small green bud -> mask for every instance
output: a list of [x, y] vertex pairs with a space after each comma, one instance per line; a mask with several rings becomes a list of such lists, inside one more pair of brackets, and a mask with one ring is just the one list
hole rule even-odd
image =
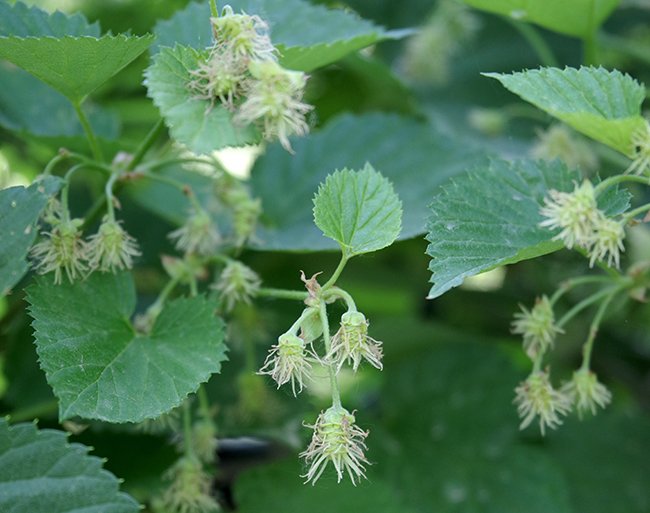
[[209, 214], [203, 210], [198, 211], [194, 210], [188, 218], [183, 226], [172, 232], [167, 236], [175, 243], [176, 249], [188, 253], [195, 253], [204, 256], [208, 256], [215, 252], [218, 246], [221, 241], [221, 237]]
[[623, 242], [625, 236], [625, 232], [623, 224], [602, 214], [598, 218], [594, 225], [593, 245], [589, 251], [591, 268], [596, 261], [607, 259], [607, 265], [610, 267], [614, 266], [619, 269], [620, 263], [620, 253], [625, 250]]
[[506, 127], [508, 120], [507, 116], [497, 109], [479, 108], [474, 108], [470, 110], [468, 118], [469, 124], [475, 129], [488, 136], [495, 137], [503, 133]]
[[548, 349], [552, 348], [557, 334], [563, 333], [563, 329], [556, 327], [554, 314], [552, 306], [547, 296], [539, 297], [531, 311], [521, 306], [521, 312], [515, 314], [515, 320], [511, 323], [512, 333], [522, 335], [524, 350], [529, 357], [534, 360], [540, 355], [544, 354]]
[[542, 435], [545, 435], [545, 426], [555, 429], [562, 423], [561, 416], [567, 415], [571, 409], [571, 400], [563, 391], [555, 390], [551, 385], [548, 373], [543, 371], [535, 371], [515, 389], [516, 395], [514, 402], [517, 406], [519, 416], [523, 419], [519, 429], [523, 429], [531, 424], [535, 417], [539, 417], [539, 424]]
[[211, 287], [219, 292], [227, 310], [231, 312], [237, 303], [250, 303], [251, 298], [255, 296], [261, 285], [261, 281], [258, 275], [250, 268], [240, 262], [232, 261], [226, 265], [217, 282]]
[[155, 511], [162, 513], [172, 512], [199, 513], [211, 513], [220, 511], [219, 505], [210, 494], [211, 477], [203, 470], [201, 462], [196, 457], [184, 456], [177, 461], [164, 475], [165, 480], [170, 482], [169, 486], [160, 498], [155, 501]]
[[311, 374], [312, 366], [310, 362], [313, 359], [310, 354], [303, 339], [292, 333], [285, 333], [278, 338], [278, 343], [271, 348], [263, 365], [258, 373], [270, 375], [275, 380], [279, 387], [284, 384], [290, 381], [294, 396], [301, 392], [304, 386], [304, 382], [311, 379]]
[[80, 227], [83, 223], [82, 219], [62, 220], [51, 217], [54, 222], [50, 232], [43, 232], [45, 238], [31, 248], [30, 254], [35, 262], [35, 268], [41, 275], [53, 271], [55, 284], [61, 284], [64, 272], [70, 282], [84, 275], [88, 268], [85, 262], [88, 255], [88, 245], [82, 238]]
[[141, 255], [134, 238], [129, 235], [121, 226], [120, 223], [105, 216], [97, 233], [89, 238], [88, 249], [88, 256], [90, 267], [93, 269], [115, 272], [116, 270], [129, 269], [133, 268], [133, 258]]
[[539, 133], [537, 141], [531, 150], [533, 158], [549, 160], [559, 159], [566, 163], [570, 169], [579, 168], [588, 171], [596, 169], [598, 165], [598, 160], [590, 146], [583, 140], [577, 138], [574, 132], [564, 125], [551, 125], [547, 130]]
[[351, 363], [355, 372], [358, 368], [363, 358], [378, 369], [382, 369], [381, 361], [383, 354], [381, 347], [382, 343], [375, 340], [367, 335], [369, 323], [361, 312], [349, 311], [342, 315], [339, 329], [332, 339], [330, 351], [324, 359], [329, 363], [337, 366], [339, 372], [344, 363]]
[[611, 402], [611, 393], [603, 384], [598, 381], [596, 374], [587, 369], [579, 369], [573, 373], [572, 379], [563, 386], [562, 390], [571, 400], [576, 407], [578, 415], [581, 418], [589, 410], [594, 416], [597, 411], [597, 407], [604, 408]]

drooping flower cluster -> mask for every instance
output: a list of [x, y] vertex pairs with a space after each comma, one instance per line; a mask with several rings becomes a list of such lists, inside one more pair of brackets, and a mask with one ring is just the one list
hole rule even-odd
[[580, 419], [588, 411], [595, 415], [597, 411], [597, 407], [604, 408], [611, 402], [611, 393], [603, 384], [598, 381], [596, 374], [588, 369], [579, 369], [573, 373], [572, 379], [562, 387], [563, 393], [567, 395], [576, 407]]
[[271, 376], [278, 385], [278, 388], [285, 383], [291, 382], [292, 391], [295, 396], [302, 391], [305, 382], [311, 379], [312, 364], [311, 363], [314, 359], [304, 340], [300, 337], [292, 333], [287, 332], [280, 336], [276, 345], [272, 346], [262, 367], [259, 371], [259, 374], [266, 374]]
[[561, 416], [567, 415], [571, 410], [571, 400], [564, 392], [554, 389], [551, 384], [548, 373], [544, 371], [535, 371], [515, 389], [516, 396], [514, 402], [517, 406], [519, 415], [522, 419], [519, 429], [524, 429], [533, 422], [534, 418], [539, 417], [539, 424], [542, 435], [544, 435], [546, 426], [552, 429], [556, 428], [562, 423]]
[[558, 158], [567, 164], [570, 169], [580, 168], [584, 171], [590, 171], [595, 170], [598, 165], [598, 160], [591, 148], [584, 140], [580, 138], [566, 126], [562, 124], [555, 124], [550, 126], [547, 130], [538, 132], [536, 141], [534, 145], [531, 149], [531, 155], [537, 159], [553, 160]]
[[313, 429], [313, 435], [310, 443], [306, 450], [300, 455], [310, 467], [304, 476], [307, 482], [314, 484], [321, 476], [328, 464], [332, 463], [337, 474], [337, 481], [340, 482], [346, 472], [354, 485], [365, 475], [365, 465], [369, 464], [364, 453], [366, 449], [365, 440], [368, 434], [356, 425], [354, 415], [340, 406], [333, 406], [319, 414], [315, 424], [306, 426]]
[[309, 129], [305, 117], [313, 108], [302, 101], [307, 78], [305, 73], [287, 70], [277, 63], [277, 51], [270, 40], [268, 26], [260, 17], [234, 13], [227, 5], [220, 16], [211, 18], [214, 40], [206, 58], [200, 61], [197, 68], [191, 72], [192, 78], [187, 85], [195, 99], [209, 100], [212, 107], [217, 100], [234, 113], [234, 123], [244, 126], [252, 124], [260, 128], [265, 139], [269, 140], [278, 139], [285, 149], [291, 150], [289, 135], [305, 135]]
[[363, 358], [377, 369], [382, 370], [382, 352], [381, 343], [368, 336], [368, 322], [362, 312], [352, 311], [347, 311], [341, 318], [340, 330], [332, 338], [330, 351], [324, 358], [335, 366], [339, 372], [345, 363], [351, 363], [355, 372], [358, 368]]
[[215, 252], [221, 240], [221, 236], [216, 226], [208, 213], [204, 210], [194, 208], [182, 226], [171, 232], [168, 236], [175, 244], [177, 250], [190, 254], [197, 254], [203, 256], [208, 256]]
[[249, 267], [237, 261], [231, 261], [226, 266], [222, 272], [218, 280], [212, 287], [219, 292], [227, 311], [232, 311], [235, 306], [240, 303], [250, 303], [251, 298], [256, 294], [260, 287], [261, 281], [258, 275]]
[[557, 327], [552, 306], [547, 296], [539, 297], [531, 311], [521, 306], [521, 312], [515, 314], [515, 319], [512, 323], [512, 333], [522, 335], [524, 350], [531, 359], [535, 359], [539, 355], [544, 353], [553, 346], [556, 335], [564, 332], [561, 328]]
[[135, 239], [129, 235], [115, 219], [107, 216], [103, 220], [96, 234], [92, 235], [88, 241], [84, 241], [81, 229], [83, 223], [83, 219], [71, 219], [68, 211], [56, 200], [51, 200], [43, 216], [43, 220], [50, 225], [50, 230], [42, 232], [44, 238], [32, 247], [30, 253], [36, 271], [42, 274], [53, 272], [55, 284], [61, 284], [64, 274], [71, 283], [95, 270], [114, 272], [118, 270], [129, 269], [133, 266], [133, 258], [140, 255]]
[[567, 248], [571, 249], [575, 246], [585, 249], [590, 257], [590, 265], [593, 266], [596, 261], [607, 259], [608, 265], [618, 267], [620, 262], [620, 254], [624, 249], [623, 241], [625, 237], [625, 231], [622, 222], [609, 217], [598, 208], [594, 186], [586, 179], [581, 185], [576, 185], [571, 193], [551, 190], [540, 212], [546, 219], [539, 224], [543, 227], [562, 230], [553, 239], [561, 240]]
[[164, 477], [170, 484], [164, 492], [152, 505], [156, 513], [176, 512], [181, 513], [213, 513], [221, 510], [219, 506], [210, 493], [211, 480], [198, 457], [184, 456], [177, 461], [166, 473]]

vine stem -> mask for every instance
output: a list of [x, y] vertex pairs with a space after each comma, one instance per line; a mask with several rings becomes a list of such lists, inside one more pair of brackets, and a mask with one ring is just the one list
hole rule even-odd
[[549, 67], [558, 67], [558, 62], [551, 48], [540, 34], [532, 25], [506, 17], [506, 18], [510, 23], [526, 40], [535, 52], [543, 65]]
[[260, 288], [255, 295], [258, 297], [268, 297], [273, 298], [294, 300], [303, 301], [308, 298], [308, 293], [305, 291], [298, 291], [281, 289], [273, 288]]
[[338, 287], [331, 287], [324, 294], [325, 298], [329, 298], [331, 297], [343, 299], [345, 301], [348, 311], [352, 312], [356, 312], [357, 310], [354, 300], [350, 294], [344, 290]]
[[572, 289], [578, 286], [587, 284], [604, 283], [612, 282], [614, 277], [610, 276], [597, 275], [595, 276], [583, 276], [569, 279], [562, 283], [548, 301], [553, 305], [566, 293]]
[[322, 290], [325, 291], [334, 285], [345, 267], [349, 258], [344, 250], [342, 253], [341, 259], [337, 267], [332, 275], [328, 281], [322, 286]]
[[624, 215], [623, 218], [624, 223], [627, 223], [636, 217], [637, 215], [650, 211], [650, 203], [648, 203], [629, 212]]
[[600, 305], [595, 316], [594, 317], [590, 326], [589, 334], [587, 340], [583, 346], [583, 359], [581, 367], [581, 370], [588, 370], [590, 367], [590, 360], [596, 335], [605, 312], [610, 302], [618, 291], [616, 290], [605, 297], [605, 298]]
[[185, 455], [191, 458], [195, 456], [193, 447], [192, 442], [192, 421], [190, 405], [188, 400], [186, 400], [183, 405], [183, 432]]
[[135, 169], [138, 164], [142, 161], [145, 155], [157, 139], [164, 129], [164, 123], [162, 117], [154, 126], [146, 136], [136, 151], [131, 161], [128, 165], [126, 169], [128, 171]]
[[631, 182], [640, 183], [644, 185], [650, 185], [650, 180], [648, 177], [644, 177], [635, 175], [628, 175], [624, 174], [610, 177], [604, 180], [600, 183], [594, 188], [594, 192], [597, 196], [603, 193], [608, 188], [620, 183], [625, 182]]
[[615, 285], [615, 286], [600, 290], [584, 299], [568, 311], [557, 323], [557, 327], [561, 328], [581, 311], [605, 297], [609, 295], [614, 295], [625, 287], [621, 285]]
[[[210, 165], [216, 168], [217, 166], [215, 162], [211, 160], [205, 158], [197, 157], [176, 157], [167, 159], [154, 161], [146, 163], [140, 166], [140, 170], [146, 170], [151, 171], [163, 167], [170, 165], [177, 164], [187, 164], [194, 163], [205, 164]], [[221, 168], [218, 169], [221, 171]]]
[[97, 162], [104, 162], [104, 158], [103, 153], [96, 137], [93, 131], [89, 121], [82, 109], [80, 101], [73, 101], [73, 106], [87, 138], [94, 158]]
[[[319, 307], [319, 311], [323, 332], [323, 337], [326, 353], [327, 354], [330, 352], [331, 344], [329, 324], [327, 313], [326, 305], [324, 301], [321, 301]], [[332, 397], [332, 403], [335, 408], [341, 408], [340, 392], [339, 390], [336, 373], [333, 365], [328, 365]]]
[[[8, 414], [10, 422], [14, 423], [28, 421], [32, 419], [53, 415], [57, 412], [59, 403], [56, 399], [20, 409]], [[6, 416], [1, 414], [0, 418]]]

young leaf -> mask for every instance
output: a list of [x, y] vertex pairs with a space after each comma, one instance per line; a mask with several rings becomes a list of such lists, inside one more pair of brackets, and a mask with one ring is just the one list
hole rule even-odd
[[361, 169], [370, 155], [373, 165], [394, 184], [395, 189], [403, 204], [402, 230], [398, 238], [407, 239], [425, 233], [429, 202], [441, 184], [450, 177], [462, 172], [478, 160], [480, 155], [471, 142], [458, 137], [453, 140], [427, 124], [392, 114], [369, 113], [360, 116], [344, 115], [333, 120], [320, 130], [306, 137], [291, 140], [296, 155], [290, 155], [278, 144], [272, 144], [256, 163], [252, 173], [251, 184], [253, 195], [261, 199], [264, 213], [256, 234], [251, 243], [256, 248], [268, 250], [297, 251], [315, 251], [335, 249], [337, 245], [324, 237], [314, 224], [310, 211], [314, 192], [333, 170], [342, 168]]
[[61, 186], [62, 182], [59, 178], [48, 176], [34, 183], [27, 188], [20, 186], [8, 188], [0, 191], [0, 232], [2, 236], [2, 244], [0, 244], [0, 292], [3, 296], [9, 293], [10, 289], [19, 281], [29, 268], [26, 258], [27, 254], [37, 235], [36, 223], [49, 198], [58, 191]]
[[634, 156], [635, 149], [632, 140], [632, 135], [637, 131], [644, 128], [645, 122], [641, 114], [641, 105], [645, 97], [645, 88], [630, 76], [616, 71], [608, 71], [602, 68], [584, 67], [577, 69], [568, 67], [562, 70], [557, 68], [543, 68], [510, 74], [485, 73], [486, 76], [497, 79], [508, 89], [534, 105], [566, 123], [575, 129], [596, 140], [605, 144], [630, 157]]
[[[438, 297], [448, 290], [461, 284], [466, 277], [475, 275], [500, 265], [508, 264], [550, 253], [563, 247], [561, 242], [552, 240], [555, 232], [539, 226], [542, 218], [539, 211], [549, 190], [572, 191], [575, 182], [580, 180], [578, 173], [570, 170], [559, 161], [518, 161], [514, 163], [493, 159], [487, 164], [474, 169], [443, 187], [441, 192], [433, 199], [427, 239], [430, 243], [426, 253], [433, 258], [428, 268], [432, 273], [432, 286], [428, 299]], [[609, 213], [621, 212], [627, 205], [627, 195], [623, 192], [615, 192], [599, 198], [599, 207]]]
[[588, 37], [595, 32], [619, 4], [620, 0], [559, 0], [532, 1], [528, 0], [463, 0], [468, 4], [476, 8], [510, 17], [514, 19], [534, 23], [551, 30], [561, 33], [582, 38]]
[[[348, 54], [383, 40], [402, 37], [404, 33], [386, 31], [370, 22], [342, 10], [329, 9], [300, 0], [233, 0], [228, 3], [235, 12], [243, 11], [248, 14], [261, 16], [270, 26], [272, 42], [279, 48], [281, 64], [287, 68], [304, 71], [309, 71], [336, 61]], [[159, 22], [154, 30], [157, 40], [153, 50], [162, 47], [173, 47], [176, 42], [197, 49], [202, 49], [212, 44], [209, 4], [205, 3], [190, 3], [186, 9], [178, 12], [169, 20]]]
[[154, 39], [151, 35], [139, 37], [121, 34], [116, 36], [106, 35], [99, 38], [87, 36], [68, 36], [53, 38], [48, 36], [36, 37], [0, 37], [0, 58], [4, 58], [32, 74], [64, 95], [74, 103], [78, 103], [145, 51]]
[[211, 105], [209, 101], [193, 98], [187, 83], [191, 80], [190, 71], [197, 69], [201, 52], [191, 48], [178, 45], [172, 49], [164, 48], [155, 56], [152, 64], [145, 72], [146, 78], [145, 83], [148, 89], [148, 94], [160, 110], [173, 138], [177, 141], [186, 145], [191, 151], [201, 154], [209, 153], [217, 149], [229, 146], [239, 146], [260, 142], [260, 134], [252, 127], [238, 127], [233, 124], [231, 113], [221, 105]]
[[54, 285], [49, 275], [41, 278], [27, 290], [39, 358], [49, 383], [59, 399], [59, 415], [61, 419], [77, 416], [116, 422], [136, 422], [157, 416], [177, 406], [213, 374], [220, 371], [221, 363], [225, 360], [224, 329], [222, 321], [213, 315], [216, 305], [202, 297], [176, 299], [165, 305], [149, 334], [137, 334], [129, 321], [135, 307], [135, 289], [129, 273], [117, 275], [95, 273], [83, 282]]
[[351, 256], [376, 251], [392, 244], [401, 232], [402, 205], [390, 181], [374, 170], [370, 164], [366, 163], [365, 167], [359, 171], [344, 169], [329, 175], [319, 189], [314, 199], [314, 221], [326, 236], [338, 242], [344, 254]]
[[0, 2], [0, 36], [33, 37], [50, 36], [56, 38], [67, 36], [87, 36], [100, 37], [100, 28], [97, 22], [90, 24], [82, 14], [67, 15], [57, 11], [51, 14], [36, 7], [29, 7], [20, 1], [13, 4], [5, 2]]
[[0, 419], [0, 511], [7, 512], [51, 513], [71, 513], [85, 511], [120, 513], [136, 513], [140, 510], [137, 502], [127, 494], [119, 492], [119, 481], [115, 476], [102, 468], [102, 462], [99, 458], [88, 455], [88, 447], [78, 444], [68, 444], [66, 433], [50, 429], [38, 430], [35, 425], [25, 423], [9, 426], [6, 420]]

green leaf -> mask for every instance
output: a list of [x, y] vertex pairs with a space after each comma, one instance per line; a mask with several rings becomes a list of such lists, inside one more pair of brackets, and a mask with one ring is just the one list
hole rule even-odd
[[547, 0], [541, 1], [519, 0], [464, 0], [465, 3], [482, 10], [510, 17], [517, 20], [535, 23], [548, 29], [561, 33], [582, 38], [591, 36], [609, 16], [619, 4], [621, 0]]
[[36, 223], [49, 198], [57, 192], [63, 183], [60, 179], [50, 176], [36, 182], [26, 188], [19, 186], [8, 188], [0, 191], [0, 233], [2, 233], [2, 244], [0, 244], [0, 292], [4, 295], [8, 294], [11, 288], [19, 281], [29, 268], [26, 258], [29, 250], [37, 235]]
[[160, 110], [173, 138], [188, 147], [191, 151], [201, 154], [209, 153], [217, 149], [229, 146], [239, 146], [260, 142], [260, 134], [252, 127], [239, 128], [233, 124], [231, 113], [221, 105], [212, 106], [209, 101], [192, 98], [192, 95], [187, 85], [190, 80], [190, 71], [197, 69], [201, 53], [196, 50], [178, 45], [172, 49], [164, 48], [155, 56], [152, 64], [145, 72], [146, 78], [145, 83], [148, 89], [148, 94]]
[[[542, 219], [539, 211], [549, 190], [572, 191], [580, 176], [576, 171], [571, 171], [561, 162], [530, 161], [524, 160], [511, 163], [500, 160], [492, 160], [487, 164], [478, 167], [448, 184], [432, 201], [429, 225], [427, 254], [433, 258], [428, 268], [432, 273], [429, 299], [437, 297], [462, 283], [466, 277], [473, 276], [497, 266], [513, 263], [555, 251], [562, 247], [562, 242], [551, 240], [557, 232], [538, 226]], [[624, 210], [627, 203], [625, 192], [618, 192], [599, 199], [599, 207], [608, 212]]]
[[479, 153], [473, 149], [472, 143], [459, 137], [452, 140], [427, 124], [400, 116], [374, 113], [357, 116], [346, 115], [334, 119], [318, 132], [306, 137], [291, 140], [296, 155], [290, 155], [277, 144], [270, 145], [265, 154], [256, 162], [251, 179], [252, 194], [262, 200], [263, 214], [256, 236], [251, 243], [256, 248], [268, 250], [313, 251], [337, 248], [314, 225], [310, 210], [313, 196], [319, 185], [336, 169], [361, 169], [371, 156], [373, 165], [392, 182], [404, 208], [400, 239], [412, 238], [426, 232], [425, 220], [428, 214], [428, 204], [440, 185], [448, 178], [464, 171], [479, 158]]
[[91, 36], [98, 37], [100, 33], [99, 23], [89, 24], [86, 18], [81, 14], [67, 15], [57, 11], [51, 14], [36, 7], [29, 7], [19, 1], [12, 5], [8, 3], [0, 1], [0, 36], [32, 37], [49, 36], [57, 38], [67, 36]]
[[314, 199], [314, 219], [317, 226], [323, 231], [324, 235], [338, 242], [344, 254], [350, 256], [376, 251], [392, 244], [398, 236], [401, 230], [402, 205], [389, 180], [376, 171], [367, 163], [360, 171], [345, 169], [331, 173], [320, 187]]
[[[402, 37], [405, 33], [396, 31], [390, 32], [349, 12], [325, 8], [302, 0], [235, 0], [229, 3], [235, 12], [243, 11], [251, 15], [256, 14], [262, 17], [270, 26], [272, 42], [278, 47], [281, 55], [280, 63], [287, 68], [305, 71], [310, 71], [336, 61], [348, 54], [383, 40]], [[169, 20], [159, 22], [154, 29], [157, 39], [154, 51], [160, 47], [173, 47], [177, 42], [200, 50], [212, 44], [209, 4], [205, 3], [191, 3], [186, 9], [178, 12]]]
[[645, 88], [630, 76], [616, 71], [608, 71], [602, 68], [584, 67], [577, 69], [568, 67], [562, 70], [555, 68], [543, 68], [510, 74], [485, 73], [486, 76], [497, 79], [508, 89], [534, 105], [566, 123], [578, 131], [617, 150], [630, 157], [634, 156], [635, 149], [631, 138], [635, 132], [644, 128], [645, 122], [641, 114], [641, 105], [645, 97]]
[[89, 448], [79, 444], [68, 444], [66, 433], [48, 429], [38, 430], [34, 424], [20, 424], [9, 426], [5, 420], [0, 419], [0, 510], [4, 512], [55, 513], [72, 513], [84, 511], [100, 511], [108, 513], [137, 513], [140, 507], [133, 498], [119, 491], [119, 481], [115, 476], [102, 468], [102, 462], [99, 458], [88, 455]]
[[138, 37], [121, 34], [116, 36], [106, 35], [99, 38], [87, 36], [67, 36], [55, 38], [49, 36], [37, 37], [0, 37], [0, 56], [29, 72], [64, 95], [74, 103], [80, 103], [89, 94], [103, 84], [146, 50], [155, 38], [150, 35]]
[[[84, 133], [73, 107], [65, 97], [23, 70], [5, 62], [0, 62], [0, 117], [0, 126], [19, 133], [44, 137], [83, 137]], [[117, 116], [112, 112], [85, 104], [84, 109], [95, 133], [100, 137], [108, 139], [115, 139], [119, 131], [119, 121]]]
[[55, 286], [49, 276], [40, 278], [27, 291], [40, 361], [48, 380], [60, 402], [59, 413], [61, 420], [77, 416], [116, 422], [136, 422], [157, 416], [177, 406], [213, 374], [220, 371], [221, 363], [225, 360], [224, 329], [222, 321], [213, 315], [216, 305], [202, 297], [176, 299], [166, 304], [148, 335], [137, 334], [128, 319], [134, 312], [136, 297], [131, 275], [127, 273], [116, 275], [95, 273], [84, 281]]

